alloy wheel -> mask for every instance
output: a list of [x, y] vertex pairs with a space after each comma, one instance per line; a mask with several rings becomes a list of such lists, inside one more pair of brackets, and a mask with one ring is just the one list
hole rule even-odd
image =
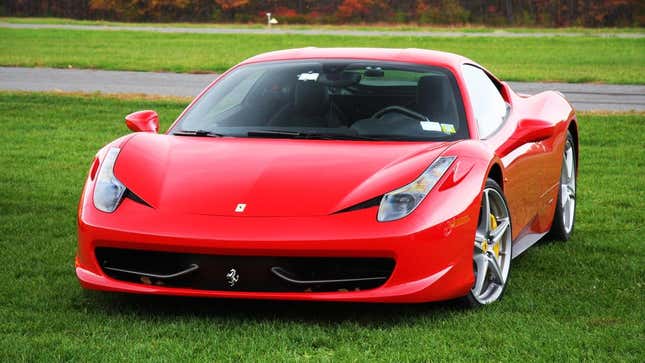
[[473, 259], [475, 282], [471, 290], [472, 297], [480, 304], [487, 304], [496, 300], [501, 296], [507, 281], [510, 269], [511, 253], [511, 223], [508, 208], [504, 199], [500, 192], [493, 188], [486, 187], [483, 192], [480, 218], [475, 238]]

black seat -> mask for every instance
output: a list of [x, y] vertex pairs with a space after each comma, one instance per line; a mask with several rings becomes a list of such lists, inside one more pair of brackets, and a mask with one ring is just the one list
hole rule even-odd
[[418, 82], [417, 91], [416, 111], [426, 116], [432, 121], [444, 123], [455, 123], [458, 119], [456, 104], [455, 104], [453, 88], [449, 78], [443, 75], [422, 76]]
[[311, 81], [298, 81], [294, 87], [293, 105], [280, 113], [272, 120], [271, 124], [275, 126], [291, 126], [314, 127], [337, 127], [340, 122], [330, 103], [330, 95], [327, 87], [317, 82]]

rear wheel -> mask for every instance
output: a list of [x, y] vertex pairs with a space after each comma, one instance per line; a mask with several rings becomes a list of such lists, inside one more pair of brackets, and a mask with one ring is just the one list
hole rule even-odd
[[474, 240], [473, 261], [474, 284], [468, 295], [464, 297], [465, 303], [472, 307], [490, 304], [500, 299], [506, 287], [509, 275], [512, 255], [511, 234], [511, 220], [507, 204], [501, 188], [494, 180], [488, 179], [482, 194], [482, 200], [478, 225]]
[[560, 184], [557, 203], [555, 210], [553, 223], [550, 232], [552, 238], [565, 241], [570, 239], [574, 227], [575, 219], [576, 195], [576, 159], [574, 143], [572, 135], [568, 132], [563, 154], [563, 160], [561, 169]]

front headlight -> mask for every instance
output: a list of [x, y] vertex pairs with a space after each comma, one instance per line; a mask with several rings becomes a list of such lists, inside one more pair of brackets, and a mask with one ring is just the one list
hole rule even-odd
[[96, 208], [104, 212], [111, 213], [117, 208], [127, 188], [115, 177], [113, 170], [114, 165], [120, 151], [119, 148], [112, 147], [108, 151], [101, 164], [95, 186], [93, 200]]
[[384, 195], [381, 201], [378, 213], [378, 221], [381, 222], [397, 220], [406, 216], [416, 209], [426, 196], [430, 192], [437, 182], [455, 160], [453, 155], [448, 157], [441, 157], [437, 159], [413, 182], [405, 186]]

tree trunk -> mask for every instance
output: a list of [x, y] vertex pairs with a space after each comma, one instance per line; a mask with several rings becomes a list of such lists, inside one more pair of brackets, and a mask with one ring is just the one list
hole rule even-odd
[[513, 17], [512, 0], [506, 0], [505, 3], [506, 10], [506, 14], [508, 21], [509, 25], [512, 25], [514, 22]]
[[486, 22], [486, 10], [484, 4], [484, 0], [480, 0], [480, 4], [481, 18], [482, 23], [485, 24]]

